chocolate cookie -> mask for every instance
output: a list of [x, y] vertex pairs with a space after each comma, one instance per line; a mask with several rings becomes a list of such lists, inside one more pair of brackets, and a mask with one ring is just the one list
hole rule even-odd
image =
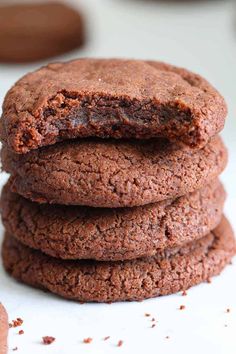
[[23, 155], [12, 153], [4, 147], [2, 153], [2, 163], [4, 169], [12, 174], [11, 180], [12, 190], [32, 200], [42, 203], [50, 203], [84, 205], [96, 207], [118, 207], [143, 205], [156, 202], [186, 194], [204, 186], [221, 173], [227, 163], [227, 151], [220, 138], [216, 137], [201, 150], [194, 150], [187, 148], [181, 148], [166, 141], [154, 140], [150, 141], [90, 140], [85, 139], [70, 141], [34, 151]]
[[107, 302], [129, 300], [137, 300], [169, 294], [184, 290], [209, 278], [220, 273], [236, 252], [236, 247], [233, 232], [228, 222], [224, 218], [219, 226], [205, 237], [182, 248], [176, 248], [159, 252], [156, 256], [137, 260], [112, 262], [80, 261], [61, 261], [24, 246], [11, 236], [6, 234], [2, 252], [5, 269], [15, 278], [30, 285], [51, 291], [66, 298], [83, 301]]
[[0, 61], [5, 62], [27, 62], [39, 60], [65, 53], [82, 45], [84, 41], [84, 28], [81, 15], [75, 10], [60, 2], [53, 1], [45, 3], [16, 4], [4, 5], [0, 6]]
[[0, 304], [0, 354], [7, 354], [7, 341], [9, 324], [8, 323], [8, 317], [5, 308]]
[[58, 258], [69, 259], [123, 260], [155, 255], [159, 250], [180, 246], [189, 242], [203, 237], [218, 225], [222, 216], [223, 206], [225, 198], [225, 191], [219, 181], [215, 180], [201, 190], [177, 199], [165, 201], [140, 207], [115, 209], [105, 209], [74, 206], [42, 205], [29, 201], [10, 191], [8, 183], [3, 189], [1, 203], [2, 220], [7, 232], [26, 245], [42, 251], [47, 254]]
[[25, 153], [33, 149], [52, 144], [62, 140], [80, 137], [125, 138], [149, 138], [160, 137], [182, 142], [192, 147], [202, 147], [223, 128], [227, 110], [224, 100], [216, 90], [203, 78], [186, 70], [162, 63], [150, 61], [111, 59], [81, 59], [70, 62], [51, 64], [25, 76], [8, 92], [3, 105], [1, 136], [2, 140], [14, 151], [18, 153]]

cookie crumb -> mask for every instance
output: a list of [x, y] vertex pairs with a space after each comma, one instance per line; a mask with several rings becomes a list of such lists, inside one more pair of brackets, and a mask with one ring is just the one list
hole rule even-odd
[[182, 292], [182, 296], [187, 296], [187, 292], [185, 290]]
[[106, 336], [106, 338], [105, 336], [103, 340], [105, 341], [111, 338], [109, 337], [111, 336]]
[[168, 339], [171, 337], [167, 336], [164, 338]]
[[145, 317], [150, 317], [152, 315], [149, 313], [145, 313]]
[[230, 308], [227, 308], [226, 311], [228, 314], [230, 312]]
[[155, 322], [155, 318], [152, 318], [151, 321], [154, 322]]
[[227, 323], [226, 325], [225, 323], [224, 327], [228, 327]]
[[89, 337], [87, 339], [86, 337], [83, 341], [83, 343], [87, 344], [91, 343], [93, 339]]
[[11, 350], [13, 351], [17, 351], [18, 349], [18, 347], [16, 347]]
[[14, 328], [19, 327], [23, 324], [23, 320], [20, 318], [15, 319], [17, 320], [12, 320], [11, 324], [10, 322], [9, 324], [9, 328]]
[[21, 329], [18, 333], [19, 335], [23, 335], [24, 333], [23, 329], [22, 331]]
[[123, 345], [123, 341], [121, 340], [119, 340], [117, 346], [120, 347]]
[[43, 338], [42, 336], [43, 344], [48, 345], [52, 344], [55, 340], [55, 338], [51, 336], [44, 336]]
[[154, 328], [156, 325], [157, 324], [152, 324], [151, 328]]
[[179, 309], [181, 310], [185, 310], [186, 308], [186, 306], [184, 305], [180, 305]]

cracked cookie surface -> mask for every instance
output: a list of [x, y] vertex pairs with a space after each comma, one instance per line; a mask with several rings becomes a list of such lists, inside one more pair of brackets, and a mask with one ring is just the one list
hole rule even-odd
[[142, 300], [147, 298], [170, 294], [183, 290], [207, 280], [213, 276], [219, 274], [230, 261], [236, 251], [234, 235], [232, 229], [227, 220], [223, 218], [219, 226], [206, 236], [181, 248], [175, 248], [159, 252], [156, 256], [137, 260], [112, 262], [82, 261], [64, 261], [56, 259], [22, 245], [10, 235], [5, 236], [2, 252], [4, 266], [8, 273], [18, 280], [35, 287], [46, 289], [63, 297], [79, 301], [107, 302], [131, 300]]
[[224, 100], [218, 92], [203, 78], [187, 70], [175, 67], [161, 62], [117, 59], [81, 59], [70, 62], [51, 64], [25, 76], [14, 85], [8, 93], [4, 101], [1, 123], [1, 138], [8, 147], [18, 153], [23, 153], [67, 139], [82, 137], [121, 138], [130, 138], [147, 139], [157, 137], [166, 138], [172, 141], [181, 141], [185, 144], [192, 147], [202, 147], [223, 128], [227, 110]]
[[25, 245], [40, 250], [49, 255], [57, 258], [68, 259], [124, 260], [147, 256], [154, 256], [158, 251], [168, 248], [176, 247], [198, 239], [204, 236], [217, 226], [221, 219], [225, 197], [225, 192], [221, 183], [216, 179], [200, 190], [176, 199], [169, 199], [165, 201], [140, 207], [111, 209], [55, 205], [42, 205], [30, 201], [10, 191], [9, 183], [3, 188], [1, 200], [1, 211], [3, 223], [8, 233], [12, 235]]
[[195, 150], [184, 147], [180, 147], [159, 139], [148, 141], [128, 141], [118, 140], [84, 139], [69, 141], [44, 148], [22, 155], [13, 153], [4, 146], [2, 152], [2, 161], [3, 169], [12, 175], [10, 179], [12, 191], [16, 192], [36, 202], [43, 203], [85, 205], [95, 207], [128, 207], [148, 204], [171, 198], [175, 198], [201, 188], [220, 174], [226, 166], [227, 160], [227, 151], [220, 137], [214, 137], [203, 149]]

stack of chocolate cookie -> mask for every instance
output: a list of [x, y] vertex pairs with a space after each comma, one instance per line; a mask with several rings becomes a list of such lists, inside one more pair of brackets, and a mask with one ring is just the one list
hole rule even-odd
[[217, 178], [227, 164], [227, 151], [218, 133], [223, 127], [227, 111], [223, 98], [206, 80], [188, 71], [158, 62], [123, 60], [84, 59], [66, 63], [52, 64], [24, 77], [8, 92], [3, 105], [3, 114], [1, 122], [2, 154], [3, 169], [12, 175], [2, 192], [1, 211], [6, 233], [3, 245], [3, 260], [6, 270], [15, 278], [33, 286], [47, 289], [64, 297], [76, 300], [106, 302], [124, 300], [139, 300], [184, 290], [217, 274], [229, 263], [236, 250], [232, 229], [222, 214], [225, 197], [225, 191]]

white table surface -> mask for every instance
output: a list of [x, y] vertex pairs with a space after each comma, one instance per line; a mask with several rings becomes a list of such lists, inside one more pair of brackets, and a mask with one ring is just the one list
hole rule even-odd
[[[17, 283], [6, 275], [0, 265], [0, 299], [8, 309], [10, 320], [20, 316], [25, 320], [22, 329], [26, 332], [21, 337], [17, 333], [19, 329], [10, 329], [9, 352], [17, 345], [19, 353], [30, 354], [44, 353], [71, 354], [77, 353], [106, 354], [120, 353], [125, 354], [161, 354], [192, 353], [236, 354], [235, 330], [236, 332], [236, 264], [226, 268], [220, 277], [214, 278], [211, 284], [203, 284], [189, 290], [187, 296], [183, 297], [179, 294], [145, 301], [140, 303], [122, 303], [109, 305], [89, 304], [77, 304]], [[177, 65], [186, 67], [203, 75], [217, 87], [226, 98], [229, 108], [229, 115], [223, 135], [230, 152], [230, 164], [222, 177], [229, 195], [226, 205], [226, 213], [236, 229], [236, 180], [235, 176], [236, 162], [236, 97], [235, 93], [236, 71], [236, 1], [186, 1], [182, 3], [165, 1], [113, 0], [81, 0], [80, 2], [88, 19], [89, 42], [86, 48], [63, 58], [67, 59], [79, 56], [93, 56], [146, 58], [163, 60]], [[40, 65], [27, 66], [0, 66], [0, 101], [15, 81], [25, 73]], [[57, 337], [56, 341], [49, 346], [42, 346], [41, 337], [46, 335]], [[143, 316], [147, 312], [158, 320], [156, 328], [151, 328], [150, 318]], [[93, 337], [92, 344], [86, 344], [82, 342], [85, 337]], [[2, 173], [0, 179], [1, 186], [8, 177]], [[117, 347], [118, 340], [124, 340], [123, 347]], [[187, 306], [182, 312], [178, 309], [183, 304]], [[110, 340], [106, 341], [101, 340], [106, 336], [111, 336]], [[230, 313], [226, 312], [227, 307], [231, 309]]]

